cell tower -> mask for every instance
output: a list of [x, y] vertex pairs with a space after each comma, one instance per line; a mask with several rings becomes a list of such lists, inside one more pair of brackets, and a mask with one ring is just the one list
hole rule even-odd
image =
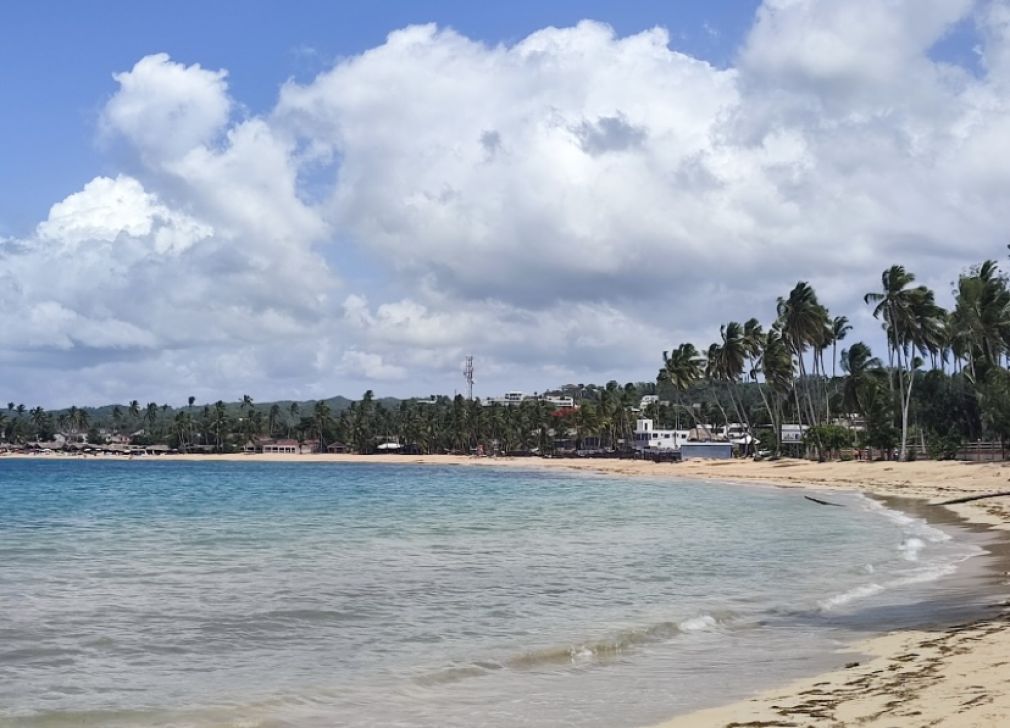
[[473, 394], [474, 371], [473, 360], [473, 356], [467, 356], [464, 362], [463, 373], [467, 386], [467, 396], [468, 400], [473, 400]]

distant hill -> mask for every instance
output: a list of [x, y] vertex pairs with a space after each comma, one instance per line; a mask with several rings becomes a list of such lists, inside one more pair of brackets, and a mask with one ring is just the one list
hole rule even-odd
[[[309, 415], [319, 400], [278, 400], [263, 402], [253, 402], [253, 409], [267, 414], [274, 405], [278, 405], [282, 413], [287, 415], [293, 403], [297, 404], [299, 416]], [[92, 423], [110, 421], [117, 406], [125, 415], [129, 408], [129, 402], [109, 404], [95, 407], [79, 407], [78, 409], [86, 411]], [[332, 414], [336, 415], [348, 409], [356, 401], [340, 395], [324, 399], [330, 409]], [[204, 407], [215, 407], [216, 401], [211, 402], [197, 402], [191, 408], [187, 405], [166, 407], [164, 413], [171, 415], [181, 411], [196, 413], [201, 412]], [[398, 408], [404, 399], [389, 397], [375, 399], [375, 402], [388, 409]], [[226, 410], [229, 414], [235, 414], [245, 409], [242, 400], [224, 402]], [[69, 411], [69, 406], [48, 411], [52, 414], [57, 415]], [[139, 402], [141, 413], [148, 407], [149, 402]], [[407, 399], [426, 399], [426, 397], [404, 398]], [[160, 409], [165, 405], [157, 403]]]

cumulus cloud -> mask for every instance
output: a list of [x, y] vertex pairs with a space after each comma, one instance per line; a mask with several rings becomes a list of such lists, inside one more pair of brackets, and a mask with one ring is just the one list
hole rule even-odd
[[104, 132], [122, 134], [150, 161], [155, 163], [178, 156], [199, 145], [210, 143], [228, 121], [232, 104], [227, 92], [226, 70], [210, 71], [197, 64], [187, 66], [172, 61], [166, 53], [158, 53], [140, 59], [130, 71], [114, 74], [120, 89], [106, 104], [102, 117]]
[[[33, 233], [0, 243], [0, 335], [17, 380], [32, 388], [39, 367], [76, 371], [89, 397], [149, 397], [130, 388], [143, 387], [179, 394], [222, 386], [263, 397], [353, 393], [373, 379], [395, 393], [452, 391], [462, 355], [477, 354], [482, 393], [570, 381], [655, 376], [659, 352], [682, 340], [711, 341], [723, 320], [771, 316], [774, 300], [799, 279], [811, 280], [829, 305], [857, 320], [862, 336], [876, 337], [876, 326], [859, 314], [861, 294], [876, 285], [882, 268], [902, 261], [942, 293], [959, 268], [1003, 251], [1010, 198], [1010, 4], [1005, 0], [765, 0], [733, 66], [723, 69], [671, 49], [665, 29], [621, 37], [600, 22], [540, 30], [513, 44], [488, 45], [431, 24], [397, 30], [375, 49], [340, 60], [306, 83], [287, 82], [269, 113], [236, 120], [225, 74], [153, 54], [121, 74], [102, 115], [101, 133], [132, 148], [141, 164], [131, 176], [99, 177], [57, 203]], [[934, 59], [936, 43], [965, 21], [977, 28], [981, 72]]]
[[385, 362], [382, 356], [378, 354], [360, 351], [356, 349], [349, 349], [344, 351], [341, 360], [340, 372], [353, 379], [368, 381], [379, 381], [400, 380], [406, 378], [407, 370], [403, 367]]
[[213, 233], [212, 228], [183, 213], [171, 210], [158, 202], [155, 196], [146, 192], [138, 180], [120, 175], [114, 179], [99, 177], [92, 180], [80, 191], [53, 205], [47, 219], [37, 227], [37, 238], [42, 242], [58, 246], [66, 252], [73, 252], [84, 243], [114, 243], [120, 236], [144, 240], [150, 243], [155, 253], [180, 253]]

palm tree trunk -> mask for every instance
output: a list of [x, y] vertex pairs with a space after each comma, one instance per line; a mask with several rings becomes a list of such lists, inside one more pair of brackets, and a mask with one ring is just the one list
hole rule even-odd
[[775, 440], [774, 453], [778, 456], [780, 449], [780, 445], [781, 431], [780, 426], [776, 421], [776, 416], [760, 383], [757, 383], [758, 390], [765, 408], [768, 414], [772, 425], [774, 440]]

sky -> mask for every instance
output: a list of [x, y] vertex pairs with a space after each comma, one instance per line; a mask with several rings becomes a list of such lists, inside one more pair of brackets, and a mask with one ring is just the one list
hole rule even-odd
[[5, 4], [0, 59], [0, 399], [50, 407], [143, 401], [306, 399], [364, 392], [403, 396], [463, 391], [462, 359], [474, 355], [478, 396], [576, 383], [654, 379], [663, 351], [689, 340], [704, 349], [727, 320], [772, 319], [775, 301], [799, 280], [810, 281], [832, 313], [850, 316], [854, 339], [883, 343], [862, 299], [892, 262], [904, 264], [945, 301], [959, 272], [981, 260], [1006, 256], [1010, 174], [1010, 0], [815, 0], [507, 3], [427, 2], [72, 3], [43, 1]]

